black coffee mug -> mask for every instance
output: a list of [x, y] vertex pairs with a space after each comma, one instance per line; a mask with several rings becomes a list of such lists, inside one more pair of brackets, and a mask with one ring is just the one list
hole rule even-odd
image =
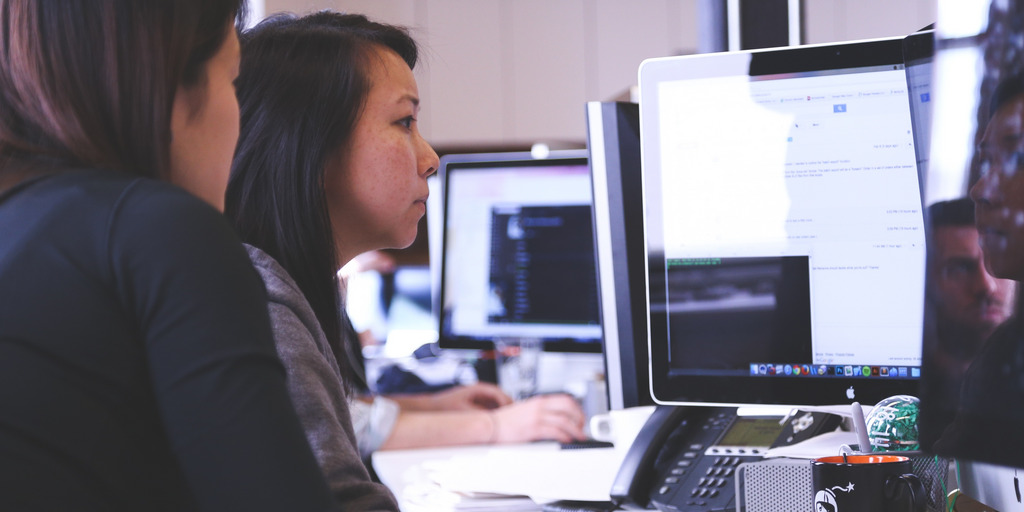
[[913, 474], [912, 463], [908, 457], [893, 455], [849, 455], [818, 458], [812, 461], [812, 478], [814, 494], [813, 512], [853, 512], [868, 511], [901, 512], [925, 512], [927, 500], [926, 492], [919, 478]]

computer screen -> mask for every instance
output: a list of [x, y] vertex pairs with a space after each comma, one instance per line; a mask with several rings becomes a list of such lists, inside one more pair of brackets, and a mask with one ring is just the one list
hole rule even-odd
[[858, 402], [870, 404], [897, 394], [916, 395], [920, 376], [925, 259], [925, 240], [921, 195], [901, 38], [645, 60], [640, 69], [641, 140], [648, 263], [648, 295], [652, 394], [659, 403], [702, 403], [816, 405]]
[[645, 265], [646, 255], [644, 243], [639, 121], [639, 105], [627, 102], [589, 102], [586, 107], [589, 160], [591, 168], [594, 202], [595, 243], [597, 250], [599, 294], [603, 332], [603, 350], [609, 409], [613, 410], [654, 404], [649, 387]]
[[547, 351], [600, 353], [602, 332], [598, 308], [590, 174], [585, 150], [552, 152], [547, 158], [535, 158], [529, 153], [462, 154], [442, 156], [440, 173], [443, 184], [443, 236], [441, 252], [439, 344], [440, 348], [489, 349], [497, 338], [540, 337]]
[[[929, 260], [926, 309], [925, 361], [919, 429], [923, 449], [958, 460], [960, 488], [995, 510], [1018, 510], [1022, 503], [1017, 469], [989, 476], [975, 470], [986, 465], [1024, 469], [1024, 408], [1024, 328], [1021, 319], [1020, 283], [1024, 278], [1024, 194], [1021, 179], [1024, 161], [1024, 63], [1020, 56], [1024, 28], [1024, 6], [1016, 2], [993, 2], [942, 3], [949, 13], [956, 7], [960, 21], [973, 20], [975, 24], [955, 24], [953, 18], [940, 18], [936, 25], [932, 83], [935, 101], [932, 109], [931, 150], [924, 181]], [[1003, 493], [988, 494], [983, 488], [1003, 488]]]

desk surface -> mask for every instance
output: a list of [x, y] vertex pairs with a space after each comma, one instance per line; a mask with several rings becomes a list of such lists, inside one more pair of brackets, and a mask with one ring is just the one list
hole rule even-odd
[[[393, 491], [404, 512], [493, 510], [498, 511], [540, 510], [540, 504], [557, 500], [606, 501], [614, 479], [636, 432], [632, 430], [613, 448], [596, 448], [562, 451], [558, 443], [550, 442], [384, 451], [373, 453], [372, 464], [381, 481]], [[839, 445], [856, 443], [856, 435], [852, 432], [838, 431], [824, 434], [799, 444], [773, 450], [772, 456], [808, 458], [837, 453]]]
[[554, 441], [533, 443], [493, 446], [480, 446], [384, 451], [373, 453], [372, 464], [381, 481], [394, 492], [403, 511], [412, 512], [423, 510], [439, 511], [498, 510], [506, 511], [525, 510], [540, 510], [540, 503], [562, 499], [591, 500], [608, 500], [608, 492], [626, 450], [611, 448], [596, 448], [562, 451]]

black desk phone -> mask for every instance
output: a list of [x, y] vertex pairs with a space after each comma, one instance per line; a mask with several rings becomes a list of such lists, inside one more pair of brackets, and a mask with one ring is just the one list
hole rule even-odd
[[761, 460], [769, 448], [797, 443], [821, 433], [835, 430], [842, 420], [839, 416], [823, 413], [798, 411], [788, 416], [738, 416], [735, 407], [687, 406], [661, 406], [657, 407], [639, 433], [625, 457], [610, 491], [612, 502], [625, 509], [655, 509], [663, 511], [700, 511], [707, 512], [735, 510], [736, 470], [740, 464]]

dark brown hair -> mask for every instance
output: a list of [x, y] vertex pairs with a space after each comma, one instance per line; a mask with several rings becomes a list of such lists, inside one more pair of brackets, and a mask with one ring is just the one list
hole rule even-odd
[[241, 115], [240, 133], [227, 190], [224, 210], [244, 241], [262, 249], [281, 264], [298, 285], [316, 315], [343, 372], [360, 371], [346, 356], [345, 340], [344, 331], [352, 338], [352, 330], [338, 304], [338, 262], [324, 187], [326, 170], [331, 159], [345, 152], [369, 92], [372, 64], [380, 51], [395, 51], [412, 70], [417, 61], [418, 47], [404, 28], [374, 22], [361, 15], [325, 11], [301, 17], [284, 14], [269, 18], [242, 35], [241, 71], [236, 83]]
[[973, 227], [975, 224], [975, 207], [973, 201], [967, 197], [938, 202], [928, 206], [927, 213], [929, 224], [932, 228], [947, 226], [968, 226]]
[[241, 12], [244, 0], [66, 0], [62, 1], [0, 0], [0, 183], [7, 172], [68, 167], [100, 167], [166, 180], [170, 164], [170, 121], [175, 92], [179, 86], [204, 86], [203, 66], [223, 44], [230, 21]]

